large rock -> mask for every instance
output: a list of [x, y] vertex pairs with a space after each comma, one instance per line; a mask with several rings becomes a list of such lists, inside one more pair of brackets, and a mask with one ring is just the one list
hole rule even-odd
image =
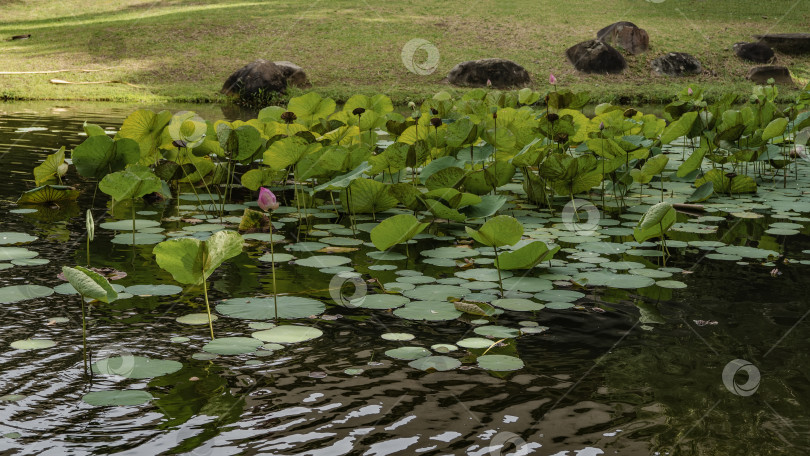
[[566, 54], [568, 59], [577, 70], [587, 73], [616, 74], [621, 73], [627, 66], [625, 59], [619, 52], [608, 44], [598, 39], [593, 39], [575, 45], [566, 50]]
[[703, 69], [699, 61], [693, 56], [687, 53], [671, 52], [653, 60], [651, 63], [652, 71], [659, 75], [676, 76], [682, 76], [693, 75], [702, 73]]
[[636, 55], [645, 52], [649, 49], [649, 37], [646, 31], [638, 27], [634, 24], [630, 22], [622, 21], [610, 25], [602, 29], [597, 32], [597, 39], [614, 46], [624, 49], [631, 54]]
[[782, 53], [795, 55], [800, 54], [810, 54], [810, 33], [782, 33], [778, 34], [753, 35], [762, 43]]
[[733, 49], [736, 55], [740, 58], [758, 63], [771, 63], [774, 59], [774, 51], [768, 46], [762, 43], [758, 42], [747, 43], [743, 42], [733, 44]]
[[528, 72], [521, 66], [507, 59], [492, 58], [463, 62], [454, 66], [448, 74], [447, 80], [450, 84], [458, 86], [486, 87], [489, 80], [494, 88], [507, 88], [528, 85], [531, 80]]
[[794, 83], [787, 67], [781, 66], [770, 65], [768, 66], [761, 66], [752, 68], [749, 72], [748, 79], [758, 84], [766, 84], [769, 79], [773, 78], [776, 84], [785, 85], [794, 85]]
[[296, 65], [289, 62], [273, 62], [260, 59], [245, 66], [234, 72], [225, 82], [221, 90], [222, 93], [243, 98], [250, 98], [265, 94], [284, 92], [288, 85], [304, 86], [308, 84], [306, 75], [302, 69]]

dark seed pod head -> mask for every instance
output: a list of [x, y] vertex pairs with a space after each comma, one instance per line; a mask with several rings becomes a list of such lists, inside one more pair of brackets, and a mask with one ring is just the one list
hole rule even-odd
[[359, 108], [355, 108], [352, 112], [353, 115], [361, 116], [366, 110], [363, 108], [361, 107], [357, 107]]
[[559, 118], [559, 115], [555, 113], [549, 113], [547, 116], [548, 121], [552, 123], [556, 122]]
[[600, 122], [599, 129], [600, 131], [604, 130], [605, 127], [604, 122]]
[[436, 128], [440, 127], [442, 124], [442, 119], [437, 117], [434, 117], [430, 119], [430, 124]]
[[629, 118], [631, 118], [635, 116], [638, 112], [638, 111], [632, 108], [630, 108], [624, 111], [624, 117]]
[[292, 124], [297, 118], [297, 117], [294, 112], [289, 111], [285, 111], [287, 112], [282, 113], [280, 117], [283, 122], [287, 124]]
[[432, 115], [435, 116], [436, 116], [440, 113], [439, 112], [437, 109], [433, 108], [430, 109]]
[[569, 135], [566, 133], [561, 132], [554, 135], [554, 141], [561, 144], [567, 142]]
[[493, 112], [492, 115], [493, 119], [497, 119], [498, 115], [497, 117], [497, 112]]
[[737, 176], [737, 174], [733, 172], [728, 172], [730, 173], [726, 173], [725, 176], [726, 177], [729, 179], [732, 179]]
[[171, 143], [176, 147], [181, 148], [185, 148], [186, 146], [186, 141], [182, 140], [175, 140]]

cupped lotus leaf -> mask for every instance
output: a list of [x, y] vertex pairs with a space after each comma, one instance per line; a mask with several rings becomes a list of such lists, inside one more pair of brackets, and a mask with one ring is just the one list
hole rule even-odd
[[668, 156], [663, 154], [659, 154], [646, 160], [644, 164], [641, 169], [641, 173], [648, 176], [654, 176], [659, 174], [664, 171], [669, 160]]
[[53, 183], [67, 172], [68, 166], [65, 162], [65, 147], [63, 146], [56, 152], [47, 156], [43, 163], [36, 167], [33, 171], [36, 185], [39, 186], [50, 183]]
[[301, 96], [291, 98], [286, 109], [292, 112], [297, 116], [296, 122], [309, 127], [316, 123], [321, 119], [325, 119], [335, 112], [336, 105], [335, 101], [330, 98], [324, 98], [315, 92], [311, 92]]
[[409, 346], [405, 346], [394, 349], [387, 350], [385, 353], [386, 356], [400, 360], [414, 360], [425, 357], [430, 356], [430, 351], [422, 347]]
[[235, 355], [255, 352], [259, 347], [263, 345], [262, 341], [252, 337], [222, 337], [213, 340], [201, 348], [206, 352], [221, 355]]
[[153, 253], [159, 266], [170, 273], [176, 281], [185, 284], [200, 284], [205, 280], [225, 261], [240, 254], [242, 250], [243, 239], [237, 232], [225, 230], [214, 233], [205, 241], [193, 238], [174, 239], [162, 242], [154, 247]]
[[181, 369], [184, 366], [179, 362], [171, 360], [165, 360], [153, 359], [140, 356], [127, 355], [117, 356], [103, 359], [93, 363], [92, 368], [94, 373], [105, 375], [114, 375], [127, 378], [142, 379], [156, 377], [173, 373]]
[[444, 301], [414, 301], [402, 307], [394, 310], [394, 315], [408, 320], [431, 321], [443, 321], [454, 320], [464, 313], [457, 310], [452, 303]]
[[661, 202], [649, 208], [639, 221], [639, 222], [633, 233], [634, 237], [637, 242], [643, 242], [651, 238], [658, 237], [662, 237], [674, 224], [676, 220], [676, 212], [670, 202]]
[[477, 358], [478, 366], [483, 369], [498, 372], [515, 371], [521, 369], [525, 366], [524, 362], [520, 359], [516, 357], [504, 355], [484, 355]]
[[394, 109], [391, 99], [387, 96], [382, 94], [377, 94], [370, 97], [360, 94], [356, 94], [347, 100], [343, 108], [344, 111], [352, 112], [357, 108], [362, 108], [367, 111], [372, 111], [380, 115], [384, 115], [393, 111]]
[[49, 287], [34, 285], [14, 285], [12, 286], [0, 287], [0, 304], [12, 303], [37, 298], [49, 296], [54, 293], [54, 289]]
[[81, 176], [89, 178], [101, 179], [108, 174], [125, 169], [128, 165], [137, 163], [142, 155], [138, 144], [134, 139], [122, 138], [115, 140], [106, 135], [99, 135], [89, 137], [73, 150], [71, 157], [74, 165]]
[[48, 348], [55, 346], [56, 342], [52, 340], [48, 339], [25, 339], [16, 341], [15, 341], [10, 344], [11, 347], [18, 350], [36, 350]]
[[140, 164], [146, 164], [153, 163], [158, 157], [157, 149], [160, 144], [160, 140], [163, 130], [171, 120], [172, 114], [168, 111], [163, 111], [156, 113], [150, 110], [137, 110], [125, 119], [119, 131], [116, 135], [116, 139], [123, 138], [128, 138], [133, 140], [138, 144], [140, 151]]
[[465, 227], [468, 234], [480, 243], [492, 247], [498, 247], [515, 244], [521, 239], [524, 230], [522, 224], [512, 216], [501, 215], [490, 219], [478, 230], [475, 230], [469, 227]]
[[556, 246], [551, 250], [543, 241], [533, 241], [516, 250], [501, 252], [495, 261], [496, 267], [503, 270], [530, 269], [539, 263], [551, 260], [556, 252], [560, 251], [560, 246]]
[[323, 332], [317, 328], [297, 325], [284, 325], [269, 329], [252, 333], [251, 336], [264, 342], [284, 344], [299, 343], [318, 338], [322, 336]]
[[162, 188], [161, 181], [148, 167], [141, 165], [134, 165], [122, 171], [119, 171], [105, 175], [99, 184], [99, 190], [111, 196], [117, 201], [119, 201], [142, 197], [147, 194], [155, 192], [160, 192]]
[[709, 149], [709, 141], [706, 137], [701, 137], [701, 143], [700, 147], [692, 152], [689, 156], [678, 168], [676, 175], [681, 178], [700, 168], [704, 158]]
[[129, 406], [140, 405], [150, 401], [155, 398], [148, 392], [141, 390], [112, 390], [110, 391], [97, 391], [88, 393], [82, 396], [82, 401], [90, 405], [97, 406]]
[[377, 249], [383, 251], [388, 249], [395, 245], [406, 242], [424, 230], [430, 224], [420, 222], [416, 217], [410, 214], [400, 214], [387, 218], [370, 231], [371, 241]]
[[348, 173], [338, 176], [331, 180], [314, 188], [312, 192], [325, 191], [339, 191], [348, 187], [354, 180], [361, 177], [373, 167], [366, 161], [365, 161]]
[[269, 166], [274, 170], [281, 170], [297, 164], [305, 157], [322, 149], [322, 145], [317, 143], [309, 144], [305, 139], [295, 136], [276, 141], [263, 153], [263, 161], [265, 165]]
[[106, 131], [100, 126], [95, 124], [91, 124], [86, 121], [83, 124], [83, 131], [88, 137], [100, 135], [107, 135]]
[[62, 270], [63, 274], [76, 291], [78, 291], [83, 297], [92, 299], [107, 303], [113, 302], [119, 296], [106, 278], [95, 272], [80, 266], [72, 267], [63, 266]]
[[216, 124], [216, 132], [222, 152], [230, 159], [243, 162], [252, 158], [264, 146], [265, 142], [258, 130], [251, 125], [241, 125], [235, 128], [230, 123], [224, 122]]
[[784, 132], [789, 123], [789, 119], [784, 117], [780, 117], [771, 121], [765, 128], [762, 133], [762, 140], [767, 141], [778, 136], [781, 136]]
[[285, 177], [284, 173], [275, 171], [268, 167], [261, 167], [263, 168], [248, 170], [241, 178], [241, 182], [244, 187], [252, 191], [256, 191], [261, 187], [266, 187], [278, 182]]
[[445, 356], [428, 356], [419, 358], [408, 363], [410, 367], [424, 371], [447, 371], [455, 369], [462, 365], [460, 360], [451, 357]]
[[467, 217], [457, 210], [449, 207], [437, 200], [429, 199], [423, 201], [430, 212], [437, 218], [451, 220], [459, 222], [464, 222]]
[[506, 203], [507, 199], [504, 195], [485, 195], [480, 197], [480, 202], [460, 209], [460, 212], [464, 214], [467, 219], [486, 217], [489, 217], [493, 215]]
[[78, 197], [80, 192], [72, 187], [61, 185], [44, 185], [25, 192], [21, 196], [17, 201], [17, 204], [43, 204], [48, 205], [56, 203], [69, 202], [75, 201]]
[[[269, 320], [275, 318], [276, 311], [273, 297], [254, 297], [252, 298], [234, 298], [226, 300], [217, 305], [216, 310], [220, 313], [235, 318], [253, 320]], [[285, 319], [307, 318], [314, 315], [321, 315], [325, 310], [325, 305], [320, 301], [310, 298], [287, 296], [279, 296], [275, 298], [278, 305], [278, 317]]]
[[346, 212], [355, 213], [379, 213], [395, 207], [398, 201], [389, 193], [388, 188], [384, 183], [365, 178], [359, 178], [351, 182], [353, 183], [347, 188], [349, 197], [346, 197], [347, 193], [345, 189], [341, 194], [341, 201]]
[[204, 120], [193, 112], [187, 111], [183, 111], [175, 114], [171, 119], [166, 130], [173, 141], [183, 144], [187, 148], [194, 148], [202, 144], [205, 139], [208, 127]]
[[730, 178], [720, 169], [712, 169], [694, 182], [695, 187], [700, 187], [707, 182], [712, 182], [714, 187], [714, 191], [718, 193], [754, 193], [758, 190], [756, 182], [752, 177], [745, 175], [740, 175]]

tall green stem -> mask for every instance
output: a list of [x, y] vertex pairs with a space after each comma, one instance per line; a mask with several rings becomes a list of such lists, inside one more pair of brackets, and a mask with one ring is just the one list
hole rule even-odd
[[503, 288], [501, 272], [500, 266], [498, 260], [498, 251], [497, 246], [493, 245], [494, 251], [495, 251], [496, 263], [496, 268], [498, 272], [500, 294], [502, 298], [504, 297], [504, 293]]
[[87, 357], [87, 353], [86, 348], [87, 348], [86, 335], [86, 325], [85, 304], [85, 300], [84, 295], [80, 294], [81, 303], [82, 319], [82, 324], [83, 354], [84, 369], [85, 375], [87, 375], [88, 369]]
[[202, 269], [203, 279], [204, 295], [208, 319], [211, 338], [213, 340], [215, 339], [211, 314], [209, 300], [207, 290], [207, 281], [205, 275], [205, 262], [206, 264], [205, 252], [203, 252], [202, 265], [203, 263]]
[[278, 322], [278, 309], [277, 298], [276, 277], [275, 272], [273, 232], [272, 218], [272, 214], [268, 214], [270, 222], [270, 243], [271, 265], [271, 271], [273, 291], [274, 306], [275, 316], [275, 321]]

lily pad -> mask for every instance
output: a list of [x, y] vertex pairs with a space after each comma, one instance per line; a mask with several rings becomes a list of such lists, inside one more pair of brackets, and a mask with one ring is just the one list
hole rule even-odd
[[457, 342], [457, 345], [464, 348], [473, 349], [485, 349], [491, 347], [496, 341], [490, 339], [478, 337], [469, 337], [461, 340]]
[[416, 337], [412, 334], [406, 333], [386, 333], [381, 335], [381, 338], [391, 341], [409, 341], [414, 339]]
[[351, 304], [357, 307], [361, 308], [382, 310], [387, 309], [393, 309], [401, 307], [411, 301], [408, 298], [403, 296], [390, 294], [372, 294], [352, 301]]
[[510, 328], [498, 325], [485, 325], [474, 328], [474, 332], [479, 335], [491, 337], [499, 339], [514, 338], [520, 336], [520, 331], [514, 328]]
[[441, 301], [415, 301], [393, 311], [395, 316], [410, 320], [439, 321], [454, 320], [464, 313], [457, 310], [452, 303]]
[[521, 359], [516, 357], [504, 355], [484, 355], [477, 358], [478, 366], [483, 369], [499, 372], [512, 371], [522, 369], [525, 365]]
[[504, 299], [497, 299], [492, 301], [492, 305], [506, 310], [517, 311], [535, 311], [543, 309], [545, 305], [527, 299], [515, 298], [506, 298]]
[[112, 391], [100, 391], [87, 393], [82, 397], [82, 401], [90, 405], [97, 406], [132, 406], [146, 403], [153, 399], [153, 396], [147, 392], [142, 390], [114, 390]]
[[26, 233], [12, 232], [0, 232], [0, 245], [14, 244], [29, 243], [34, 241], [38, 239], [38, 237], [30, 235]]
[[[270, 297], [254, 297], [252, 298], [235, 298], [223, 301], [216, 306], [216, 310], [221, 314], [240, 319], [257, 320], [268, 320], [276, 318], [274, 298]], [[277, 296], [279, 318], [289, 319], [306, 318], [313, 315], [319, 315], [325, 311], [325, 304], [315, 299], [291, 296]]]
[[284, 344], [297, 343], [315, 339], [323, 335], [323, 332], [316, 328], [304, 326], [292, 325], [284, 325], [269, 329], [252, 333], [251, 336], [264, 342], [268, 342]]
[[427, 356], [425, 357], [419, 358], [408, 363], [410, 367], [424, 371], [447, 371], [455, 369], [462, 365], [458, 359], [446, 356]]
[[404, 292], [404, 295], [412, 299], [427, 301], [444, 301], [450, 298], [463, 298], [465, 294], [469, 294], [470, 290], [461, 286], [445, 285], [423, 285]]
[[320, 268], [326, 268], [344, 265], [345, 264], [351, 263], [351, 259], [342, 256], [320, 255], [316, 255], [307, 258], [296, 260], [296, 265]]
[[48, 339], [26, 339], [13, 342], [10, 344], [12, 348], [20, 350], [35, 350], [49, 348], [55, 346], [56, 342], [52, 340]]
[[22, 301], [30, 299], [39, 298], [49, 296], [54, 293], [54, 289], [47, 287], [36, 285], [14, 285], [0, 288], [0, 304], [4, 304]]
[[[178, 323], [190, 325], [206, 325], [209, 323], [208, 314], [206, 313], [192, 313], [175, 318]], [[215, 322], [218, 318], [217, 316], [212, 314], [210, 319]]]
[[182, 368], [182, 364], [178, 361], [153, 359], [139, 356], [126, 355], [107, 358], [98, 361], [92, 365], [93, 372], [105, 375], [115, 375], [128, 378], [143, 379], [156, 377], [176, 372]]
[[403, 360], [413, 360], [429, 356], [430, 355], [430, 351], [422, 347], [406, 346], [388, 350], [385, 353], [385, 355], [396, 359]]
[[38, 252], [33, 251], [25, 248], [19, 247], [0, 247], [0, 262], [32, 258], [38, 256]]
[[235, 355], [255, 352], [259, 346], [263, 345], [263, 341], [250, 337], [221, 337], [213, 340], [201, 348], [207, 352], [222, 355]]
[[127, 293], [138, 296], [169, 296], [178, 294], [182, 292], [182, 288], [176, 285], [162, 284], [157, 285], [135, 285], [127, 287], [123, 290]]

